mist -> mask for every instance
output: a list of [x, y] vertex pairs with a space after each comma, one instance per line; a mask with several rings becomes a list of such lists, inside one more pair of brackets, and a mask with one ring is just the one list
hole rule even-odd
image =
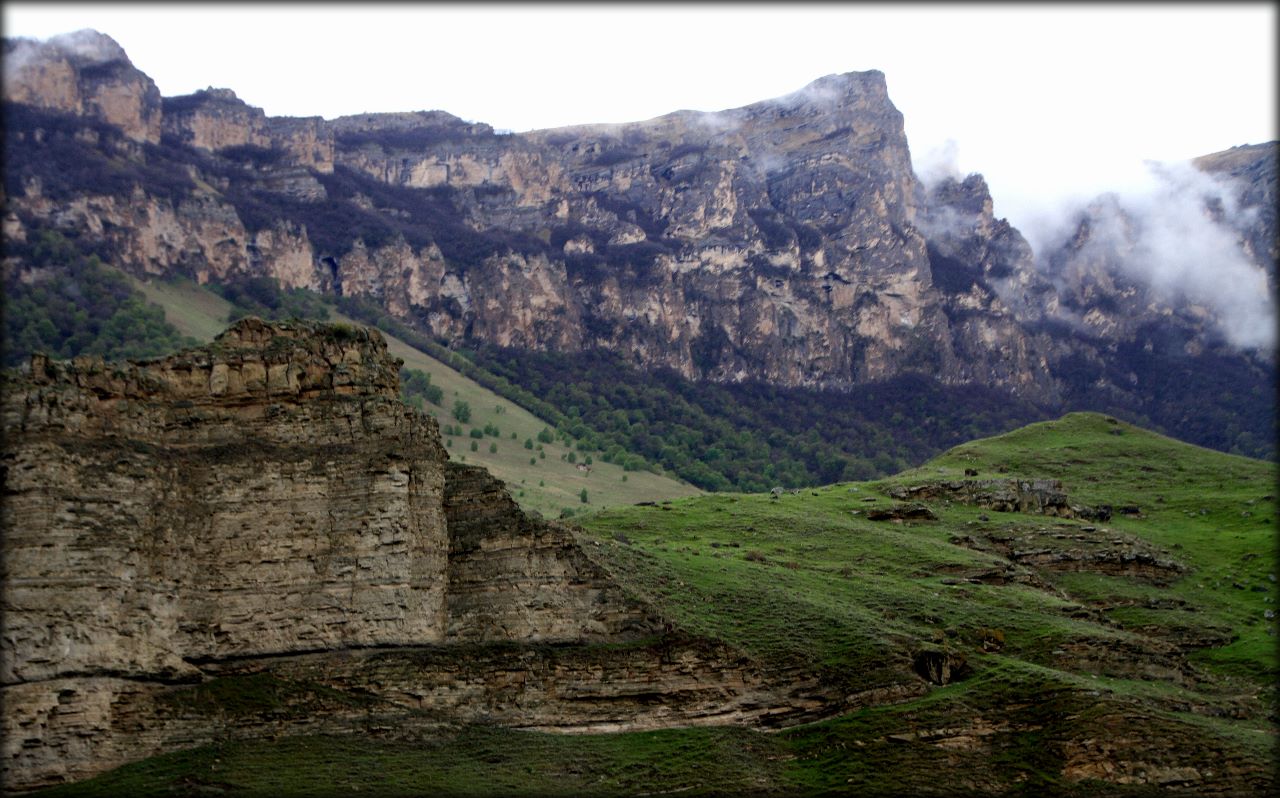
[[[1116, 166], [1107, 183], [1090, 190], [1080, 181], [1062, 186], [1048, 186], [1036, 197], [1007, 197], [992, 185], [995, 217], [1008, 217], [1032, 246], [1037, 268], [1056, 286], [1065, 283], [1050, 261], [1080, 232], [1082, 222], [1087, 221], [1089, 233], [1080, 255], [1086, 257], [1103, 254], [1110, 268], [1149, 291], [1151, 299], [1170, 306], [1199, 306], [1211, 317], [1218, 332], [1235, 348], [1270, 351], [1276, 347], [1276, 301], [1264, 266], [1251, 260], [1243, 245], [1244, 232], [1255, 219], [1259, 208], [1240, 205], [1241, 187], [1229, 179], [1199, 170], [1188, 161], [1149, 161]], [[913, 166], [920, 181], [928, 188], [945, 179], [964, 180], [957, 144], [949, 140], [916, 158]], [[969, 222], [934, 213], [928, 224], [931, 233], [956, 232], [949, 228]]]
[[1145, 180], [1107, 194], [1106, 201], [1090, 203], [1084, 210], [1073, 203], [1063, 203], [1057, 215], [1043, 213], [1038, 224], [1024, 231], [1037, 255], [1038, 268], [1047, 269], [1048, 256], [1062, 247], [1076, 231], [1083, 214], [1090, 218], [1090, 246], [1101, 246], [1111, 253], [1117, 270], [1150, 290], [1155, 299], [1165, 303], [1199, 305], [1208, 311], [1226, 340], [1237, 348], [1271, 350], [1276, 346], [1276, 308], [1265, 268], [1249, 258], [1243, 246], [1244, 231], [1255, 219], [1258, 209], [1239, 205], [1240, 189], [1229, 180], [1200, 171], [1187, 161], [1165, 163], [1147, 162]]

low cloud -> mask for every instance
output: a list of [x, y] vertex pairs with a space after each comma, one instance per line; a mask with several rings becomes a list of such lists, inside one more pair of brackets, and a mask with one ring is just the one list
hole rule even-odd
[[107, 63], [112, 61], [127, 60], [127, 55], [121, 46], [108, 36], [91, 29], [83, 29], [69, 33], [57, 35], [44, 40], [29, 38], [16, 38], [6, 40], [3, 66], [6, 86], [10, 85], [32, 62], [48, 58], [51, 51], [85, 65]]
[[1044, 208], [1023, 231], [1033, 245], [1039, 266], [1051, 280], [1058, 282], [1049, 265], [1052, 256], [1069, 243], [1087, 219], [1090, 233], [1083, 253], [1105, 254], [1110, 268], [1149, 289], [1154, 299], [1171, 304], [1189, 303], [1207, 309], [1222, 334], [1232, 345], [1244, 349], [1273, 349], [1276, 344], [1276, 308], [1265, 270], [1248, 258], [1242, 246], [1242, 231], [1253, 221], [1257, 208], [1239, 207], [1239, 189], [1228, 180], [1202, 172], [1187, 162], [1147, 163], [1146, 179], [1082, 205], [1068, 201], [1056, 209]]
[[110, 37], [91, 29], [84, 29], [55, 36], [45, 41], [48, 45], [90, 63], [101, 63], [123, 59], [127, 57], [122, 47]]
[[694, 117], [695, 123], [703, 128], [709, 133], [714, 135], [735, 133], [742, 127], [742, 120], [740, 115], [731, 110], [729, 111], [701, 112]]
[[957, 142], [953, 139], [948, 139], [941, 144], [930, 149], [918, 158], [913, 158], [913, 168], [918, 178], [927, 188], [931, 188], [938, 183], [946, 179], [963, 180], [966, 175], [961, 172], [959, 165], [959, 150]]

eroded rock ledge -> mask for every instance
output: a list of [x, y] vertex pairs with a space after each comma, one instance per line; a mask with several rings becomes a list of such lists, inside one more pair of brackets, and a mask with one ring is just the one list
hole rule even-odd
[[[590, 731], [712, 723], [777, 724], [813, 718], [839, 699], [806, 673], [767, 676], [743, 656], [721, 645], [682, 637], [625, 592], [579, 547], [569, 529], [524, 515], [500, 482], [478, 468], [449, 463], [435, 421], [398, 401], [398, 363], [374, 329], [244, 319], [208, 345], [163, 358], [117, 364], [86, 357], [64, 364], [36, 356], [27, 371], [5, 375], [3, 610], [0, 668], [3, 696], [3, 779], [9, 789], [23, 789], [86, 777], [135, 759], [224, 737], [325, 730], [366, 732], [371, 721], [411, 731], [445, 723], [492, 722], [531, 728]], [[276, 695], [312, 697], [290, 711], [233, 712], [255, 681], [270, 680]], [[925, 689], [922, 683], [897, 687], [897, 698]], [[219, 689], [238, 695], [228, 704], [216, 700]]]
[[1033, 513], [1068, 518], [1107, 520], [1111, 517], [1112, 508], [1105, 505], [1094, 507], [1071, 503], [1061, 481], [1056, 479], [1005, 479], [973, 480], [968, 479], [945, 481], [898, 487], [889, 492], [894, 499], [929, 500], [944, 499], [1003, 512]]

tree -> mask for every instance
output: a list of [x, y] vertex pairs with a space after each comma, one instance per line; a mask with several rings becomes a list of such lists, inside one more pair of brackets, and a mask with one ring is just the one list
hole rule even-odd
[[583, 488], [579, 495], [581, 503], [588, 503], [588, 492], [586, 488]]
[[471, 409], [468, 402], [460, 400], [456, 400], [453, 409], [453, 416], [459, 421], [463, 423], [469, 423], [471, 416]]

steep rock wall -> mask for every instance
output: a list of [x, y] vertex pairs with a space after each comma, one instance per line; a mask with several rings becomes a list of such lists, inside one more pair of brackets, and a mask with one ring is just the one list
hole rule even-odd
[[434, 422], [409, 412], [395, 398], [397, 375], [377, 332], [357, 331], [351, 340], [309, 335], [311, 331], [244, 321], [210, 347], [155, 361], [119, 366], [88, 359], [62, 365], [37, 358], [28, 383], [6, 396], [5, 608], [7, 617], [0, 672], [6, 684], [95, 672], [170, 678], [195, 675], [194, 662], [211, 658], [367, 645], [405, 644], [443, 639], [447, 534], [440, 506], [444, 460]]
[[[83, 737], [119, 727], [139, 686], [202, 680], [211, 662], [294, 653], [476, 641], [567, 642], [627, 640], [652, 632], [658, 622], [611, 584], [606, 574], [586, 559], [567, 532], [524, 517], [499, 483], [476, 469], [449, 467], [434, 420], [406, 407], [398, 399], [398, 364], [376, 330], [243, 320], [224, 332], [212, 345], [153, 360], [112, 365], [90, 357], [63, 364], [36, 356], [27, 373], [6, 376], [5, 404], [3, 602], [5, 629], [0, 654], [6, 713], [19, 720], [5, 737], [7, 776], [14, 784], [100, 769], [113, 761]], [[54, 745], [43, 740], [48, 729], [80, 742]]]
[[[563, 526], [524, 516], [501, 483], [481, 469], [448, 462], [435, 422], [398, 401], [398, 363], [376, 330], [298, 322], [270, 324], [251, 318], [237, 322], [208, 346], [139, 362], [107, 363], [93, 357], [58, 363], [37, 355], [26, 371], [5, 374], [2, 596], [5, 626], [0, 645], [0, 690], [4, 702], [2, 772], [6, 787], [25, 788], [79, 779], [145, 756], [228, 737], [310, 732], [357, 733], [374, 727], [410, 733], [456, 722], [485, 722], [566, 731], [597, 731], [711, 723], [780, 724], [818, 717], [844, 704], [904, 698], [926, 689], [907, 672], [875, 695], [845, 697], [810, 673], [768, 674], [729, 647], [683, 636], [617, 585]], [[262, 683], [281, 701], [253, 710]], [[228, 703], [201, 698], [221, 691], [240, 696]]]
[[[685, 378], [840, 390], [920, 372], [948, 386], [983, 385], [1051, 409], [1091, 409], [1148, 419], [1169, 433], [1214, 448], [1266, 454], [1275, 353], [1255, 319], [1275, 315], [1264, 279], [1231, 281], [1251, 314], [1148, 285], [1161, 262], [1125, 263], [1126, 233], [1103, 229], [1124, 215], [1103, 203], [1082, 211], [1073, 239], [1035, 259], [1026, 239], [996, 214], [986, 183], [977, 175], [924, 185], [913, 172], [901, 115], [890, 100], [886, 76], [875, 71], [826, 76], [787, 96], [713, 113], [683, 111], [640, 122], [504, 134], [440, 111], [357, 115], [334, 120], [269, 118], [222, 88], [164, 100], [159, 110], [125, 114], [83, 100], [88, 94], [137, 97], [139, 110], [156, 104], [117, 44], [96, 34], [94, 55], [33, 43], [6, 45], [6, 98], [16, 111], [6, 137], [27, 162], [49, 159], [51, 168], [13, 183], [4, 231], [15, 241], [52, 226], [137, 274], [183, 273], [205, 284], [267, 274], [286, 286], [368, 298], [411, 326], [440, 338], [550, 351], [612, 350], [644, 369], [672, 368]], [[1264, 271], [1275, 288], [1275, 144], [1236, 148], [1196, 160], [1197, 169], [1235, 178], [1231, 236], [1224, 246]], [[133, 148], [116, 146], [87, 120], [121, 126]], [[1257, 351], [1223, 338], [1224, 330], [1263, 347]], [[39, 268], [16, 257], [5, 264], [11, 270]]]

